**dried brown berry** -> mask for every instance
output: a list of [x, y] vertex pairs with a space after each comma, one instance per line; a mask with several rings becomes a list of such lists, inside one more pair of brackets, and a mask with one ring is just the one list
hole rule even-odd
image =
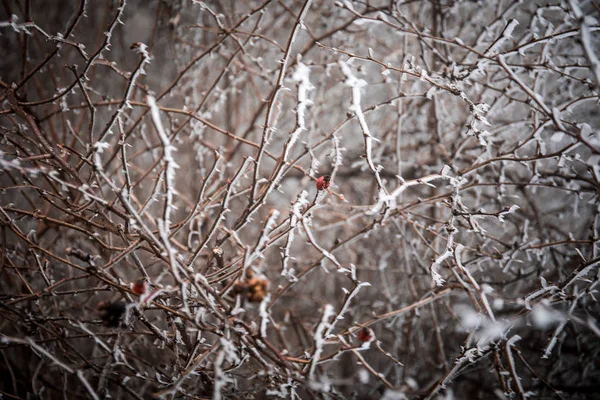
[[249, 301], [254, 302], [261, 302], [267, 294], [268, 282], [267, 280], [258, 278], [251, 278], [248, 282], [248, 294], [247, 296]]
[[103, 302], [99, 303], [98, 308], [98, 312], [101, 318], [107, 326], [114, 327], [118, 327], [126, 311], [126, 307], [125, 303], [119, 301], [111, 303]]
[[247, 299], [251, 302], [261, 302], [265, 297], [267, 293], [269, 282], [265, 279], [254, 277], [254, 271], [249, 271], [247, 275], [248, 281], [238, 281], [234, 283], [231, 293], [235, 295], [245, 294]]

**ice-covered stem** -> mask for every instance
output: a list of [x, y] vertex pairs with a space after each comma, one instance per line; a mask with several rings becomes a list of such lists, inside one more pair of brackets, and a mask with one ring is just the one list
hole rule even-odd
[[142, 215], [146, 214], [149, 206], [158, 201], [159, 194], [161, 190], [164, 177], [164, 166], [163, 166], [156, 178], [154, 182], [153, 187], [151, 193], [146, 200], [139, 210], [139, 214]]
[[225, 213], [229, 211], [228, 207], [230, 198], [233, 190], [237, 182], [247, 169], [250, 162], [255, 161], [250, 157], [246, 157], [233, 179], [231, 179], [223, 198], [220, 211], [204, 240], [187, 260], [185, 265], [191, 266], [212, 237], [216, 231], [221, 222], [225, 217]]
[[43, 356], [50, 360], [51, 362], [70, 374], [77, 376], [87, 391], [90, 397], [95, 400], [99, 400], [100, 398], [85, 377], [82, 371], [78, 369], [77, 370], [64, 363], [42, 346], [38, 344], [30, 337], [22, 338], [0, 335], [0, 343], [16, 343], [30, 347], [37, 355], [41, 357]]
[[459, 229], [454, 224], [454, 211], [458, 209], [459, 205], [459, 189], [461, 181], [455, 178], [449, 178], [447, 174], [449, 167], [444, 167], [441, 176], [450, 179], [454, 187], [453, 190], [451, 209], [452, 207], [452, 212], [449, 219], [446, 224], [446, 228], [448, 235], [445, 251], [436, 258], [430, 267], [432, 278], [436, 285], [441, 286], [443, 285], [445, 281], [439, 272], [439, 269], [443, 261], [454, 255], [455, 245], [455, 236]]
[[88, 132], [89, 144], [94, 142], [93, 134], [95, 125], [96, 115], [96, 108], [93, 104], [87, 89], [84, 84], [81, 80], [77, 75], [77, 69], [75, 65], [73, 66], [67, 67], [72, 71], [74, 75], [77, 80], [77, 83], [81, 92], [84, 97], [87, 106], [90, 112], [89, 122], [88, 127]]
[[[128, 146], [126, 142], [125, 134], [124, 133], [121, 119], [119, 119], [118, 124], [119, 129], [120, 133], [120, 140], [118, 144], [120, 147], [122, 166], [122, 172], [125, 179], [125, 190], [128, 192], [123, 195], [127, 201], [130, 201], [132, 188], [128, 162], [127, 161], [127, 157], [126, 146]], [[129, 224], [127, 224], [127, 228], [129, 228]]]
[[325, 338], [329, 337], [335, 326], [338, 321], [344, 319], [344, 315], [348, 309], [350, 305], [351, 300], [358, 294], [361, 288], [367, 286], [371, 286], [371, 284], [367, 282], [355, 282], [354, 288], [350, 292], [343, 288], [343, 290], [346, 294], [344, 302], [342, 306], [336, 316], [327, 329], [325, 333]]
[[[115, 28], [125, 10], [126, 0], [120, 0], [117, 8], [117, 12], [109, 24], [107, 31], [103, 33], [105, 37], [103, 43], [88, 59], [80, 44], [76, 45], [83, 58], [87, 61], [83, 70], [73, 82], [66, 88], [51, 98], [30, 102], [20, 102], [22, 106], [30, 107], [57, 101], [70, 92], [78, 84], [78, 80], [84, 78], [91, 67], [101, 55], [102, 52], [110, 46], [110, 39]], [[31, 27], [35, 26], [37, 30], [49, 39], [53, 40], [62, 41], [67, 40], [63, 37], [55, 36], [49, 36], [33, 23], [26, 22], [25, 24], [32, 24]], [[56, 48], [51, 55], [44, 60], [37, 68], [33, 69], [34, 73], [40, 69], [47, 61], [56, 54], [59, 48]], [[79, 20], [83, 12], [84, 4], [80, 10], [72, 28], [66, 32], [71, 32]], [[28, 78], [22, 81], [21, 85], [32, 76], [29, 74]]]
[[427, 185], [431, 187], [436, 187], [429, 182], [442, 179], [450, 180], [454, 179], [448, 175], [450, 168], [445, 165], [440, 174], [432, 174], [424, 177], [406, 181], [402, 178], [397, 176], [401, 183], [399, 186], [390, 193], [379, 197], [377, 203], [369, 210], [369, 214], [373, 215], [381, 211], [385, 204], [392, 210], [396, 208], [396, 200], [404, 191], [410, 187], [420, 185]]
[[296, 109], [296, 125], [288, 140], [284, 145], [283, 151], [276, 168], [275, 172], [270, 180], [269, 189], [276, 187], [280, 180], [285, 166], [288, 162], [288, 158], [292, 148], [297, 141], [301, 133], [306, 130], [306, 113], [307, 107], [313, 103], [308, 97], [308, 92], [314, 88], [310, 81], [310, 69], [300, 61], [301, 56], [299, 56], [298, 66], [291, 78], [298, 83], [297, 98], [298, 103]]
[[332, 154], [333, 158], [332, 167], [332, 171], [330, 174], [332, 182], [335, 181], [335, 177], [338, 171], [339, 167], [343, 165], [343, 160], [342, 151], [347, 149], [341, 147], [340, 139], [334, 132], [331, 139], [333, 145]]
[[271, 317], [268, 310], [268, 305], [271, 298], [271, 294], [267, 294], [260, 304], [259, 309], [259, 314], [261, 319], [260, 324], [260, 332], [261, 338], [266, 339], [267, 337], [267, 325]]
[[[334, 52], [346, 55], [352, 58], [373, 62], [379, 65], [387, 70], [394, 71], [414, 77], [428, 83], [437, 88], [448, 92], [456, 96], [460, 96], [460, 89], [454, 84], [442, 84], [427, 74], [425, 70], [418, 70], [414, 68], [399, 68], [383, 62], [374, 58], [370, 52], [367, 56], [363, 56], [339, 48], [331, 47], [318, 43], [318, 47], [330, 50]], [[405, 29], [396, 24], [393, 28], [403, 31]], [[369, 19], [369, 17], [362, 16], [362, 18]], [[414, 33], [420, 36], [420, 33]]]
[[229, 382], [234, 382], [233, 378], [229, 377], [223, 369], [223, 365], [225, 361], [234, 364], [240, 363], [240, 359], [237, 353], [238, 351], [234, 344], [229, 340], [221, 336], [220, 341], [221, 346], [214, 361], [214, 385], [213, 400], [219, 400], [223, 397], [221, 391]]
[[219, 349], [221, 344], [218, 341], [201, 354], [192, 360], [190, 358], [190, 363], [186, 367], [175, 380], [173, 383], [160, 391], [153, 393], [154, 397], [161, 397], [176, 393], [178, 389], [188, 377], [192, 376], [200, 364], [205, 361], [207, 357], [215, 351]]
[[217, 356], [214, 362], [214, 377], [213, 400], [220, 400], [222, 397], [222, 388], [230, 382], [231, 382], [231, 378], [229, 378], [224, 374], [222, 366], [225, 360], [225, 353], [222, 349], [217, 354]]
[[314, 247], [326, 258], [330, 260], [338, 269], [341, 269], [342, 267], [333, 254], [323, 248], [318, 244], [311, 231], [309, 225], [307, 221], [308, 217], [306, 215], [301, 219], [302, 225], [309, 241], [312, 245]]
[[573, 272], [560, 286], [561, 291], [564, 291], [566, 289], [576, 281], [582, 278], [592, 272], [596, 267], [600, 266], [600, 257], [594, 259], [584, 263]]
[[524, 83], [512, 70], [506, 63], [503, 55], [498, 55], [497, 60], [500, 65], [508, 74], [512, 80], [543, 110], [547, 117], [551, 119], [558, 130], [565, 132], [568, 132], [560, 119], [560, 117], [557, 112], [553, 112], [545, 103], [543, 98], [539, 94], [535, 92]]
[[493, 41], [484, 53], [486, 57], [492, 57], [496, 55], [496, 50], [507, 40], [512, 38], [512, 34], [514, 30], [519, 24], [516, 19], [512, 19], [505, 27], [499, 37]]
[[292, 48], [297, 36], [299, 28], [303, 25], [303, 20], [309, 10], [312, 0], [306, 0], [295, 23], [288, 40], [285, 53], [281, 61], [281, 66], [279, 70], [279, 75], [272, 95], [269, 100], [264, 123], [260, 147], [257, 154], [254, 169], [254, 176], [251, 193], [250, 202], [254, 202], [260, 178], [260, 169], [263, 156], [270, 139], [271, 131], [275, 128], [271, 126], [273, 111], [277, 102], [277, 98], [280, 92], [284, 88], [283, 84], [290, 58]]
[[206, 3], [208, 2], [192, 0], [192, 3], [198, 4], [201, 8], [209, 13], [214, 19], [219, 28], [224, 32], [230, 32], [231, 36], [236, 42], [238, 45], [240, 50], [245, 54], [247, 54], [244, 45], [236, 35], [232, 33], [236, 30], [230, 30], [223, 22], [225, 19], [223, 14], [217, 13]]
[[[121, 346], [123, 341], [123, 335], [118, 335], [115, 341], [114, 341], [112, 350], [103, 343], [104, 347], [108, 354], [112, 354], [112, 357], [107, 357], [98, 381], [97, 387], [97, 391], [104, 395], [105, 393], [108, 375], [111, 370], [114, 363], [123, 363], [133, 370], [133, 368], [127, 361], [124, 354], [121, 350]], [[101, 340], [98, 336], [85, 327], [83, 323], [79, 322], [79, 327], [81, 327], [92, 337], [94, 337], [94, 341], [98, 344]]]
[[[310, 81], [310, 68], [300, 61], [301, 57], [299, 56], [298, 64], [292, 78], [296, 82], [298, 82], [297, 97], [298, 103], [296, 109], [296, 129], [293, 131], [289, 140], [290, 146], [297, 141], [299, 134], [304, 130], [306, 130], [306, 111], [308, 106], [312, 104], [312, 102], [308, 97], [308, 92], [314, 88]], [[287, 152], [284, 152], [284, 162], [287, 158], [289, 151], [286, 147]]]
[[[132, 108], [129, 102], [136, 82], [140, 75], [145, 74], [143, 67], [146, 64], [150, 62], [150, 56], [147, 50], [147, 46], [142, 43], [138, 43], [135, 49], [141, 56], [140, 60], [131, 75], [121, 101], [117, 109], [113, 114], [98, 138], [98, 142], [103, 142], [107, 134], [112, 134], [113, 126], [115, 122], [121, 115], [126, 108]], [[80, 166], [83, 162], [83, 159], [80, 163]]]
[[101, 153], [107, 148], [111, 146], [105, 142], [97, 142], [94, 146], [94, 172], [102, 178], [110, 187], [129, 214], [129, 218], [133, 219], [139, 226], [147, 236], [150, 239], [156, 243], [160, 242], [153, 232], [145, 223], [140, 215], [130, 201], [128, 201], [123, 190], [118, 187], [114, 182], [106, 173], [102, 164]]
[[106, 173], [103, 168], [100, 155], [104, 149], [108, 147], [107, 143], [103, 142], [95, 144], [94, 161], [94, 172], [100, 176], [110, 187], [129, 214], [129, 218], [131, 218], [131, 222], [135, 222], [153, 244], [157, 246], [163, 252], [167, 255], [173, 275], [179, 283], [184, 283], [180, 275], [180, 271], [182, 267], [179, 262], [175, 259], [175, 249], [171, 246], [169, 238], [163, 225], [164, 222], [159, 220], [159, 238], [154, 233], [145, 223], [141, 216], [125, 195], [124, 191], [118, 187]]
[[[528, 309], [532, 309], [531, 302], [536, 299], [541, 297], [544, 298], [547, 293], [553, 294], [554, 293], [560, 289], [557, 286], [553, 285], [545, 285], [543, 282], [543, 286], [542, 288], [531, 293], [524, 298], [525, 307]], [[542, 281], [545, 282], [545, 280]]]
[[292, 205], [290, 214], [289, 231], [285, 245], [282, 249], [282, 270], [281, 275], [289, 279], [293, 279], [293, 275], [289, 272], [288, 263], [291, 257], [290, 254], [290, 250], [295, 237], [295, 232], [297, 228], [299, 220], [303, 219], [302, 211], [309, 203], [306, 199], [308, 194], [307, 191], [302, 191], [298, 196], [297, 200]]
[[456, 244], [454, 251], [454, 259], [460, 271], [466, 276], [474, 290], [476, 291], [478, 295], [483, 307], [491, 320], [495, 322], [495, 317], [492, 309], [486, 296], [486, 294], [475, 280], [467, 268], [463, 265], [462, 260], [462, 253], [464, 249], [464, 246], [460, 244]]
[[383, 167], [379, 165], [375, 166], [372, 155], [373, 140], [380, 141], [372, 136], [364, 115], [361, 104], [361, 91], [363, 87], [367, 86], [367, 82], [365, 80], [357, 78], [353, 73], [351, 67], [345, 62], [340, 60], [339, 63], [341, 69], [346, 78], [345, 84], [352, 88], [352, 104], [350, 108], [350, 111], [354, 112], [357, 118], [363, 134], [364, 140], [366, 161], [370, 169], [374, 175], [379, 189], [379, 197], [387, 196], [387, 192], [380, 175], [380, 171]]
[[8, 103], [13, 111], [27, 122], [27, 124], [33, 133], [39, 144], [47, 153], [51, 155], [58, 165], [68, 173], [77, 183], [82, 184], [83, 182], [74, 168], [56, 151], [55, 147], [51, 145], [43, 134], [36, 119], [22, 105], [17, 99], [14, 86], [7, 91], [7, 96]]
[[147, 103], [150, 109], [152, 121], [161, 141], [163, 148], [163, 156], [162, 161], [164, 165], [165, 175], [165, 191], [166, 197], [163, 209], [163, 216], [162, 223], [165, 231], [163, 236], [168, 237], [170, 232], [170, 213], [173, 206], [173, 198], [175, 171], [179, 167], [173, 158], [172, 152], [177, 150], [171, 143], [169, 136], [165, 131], [160, 116], [160, 111], [157, 105], [156, 100], [153, 96], [149, 95], [147, 97]]
[[280, 214], [278, 210], [273, 209], [270, 214], [269, 218], [267, 220], [252, 254], [250, 255], [249, 260], [250, 263], [254, 262], [256, 259], [264, 257], [263, 252], [267, 246], [270, 239], [269, 235], [275, 226]]
[[375, 377], [380, 380], [389, 388], [393, 388], [394, 386], [388, 381], [383, 373], [379, 372], [378, 372], [369, 364], [359, 352], [357, 349], [353, 349], [352, 352], [358, 359], [361, 364]]
[[184, 308], [188, 307], [186, 306], [185, 300], [186, 294], [185, 296], [186, 285], [184, 281], [181, 277], [179, 272], [178, 263], [175, 257], [177, 253], [175, 249], [172, 245], [170, 239], [168, 235], [169, 230], [167, 224], [162, 220], [160, 219], [157, 221], [158, 225], [158, 232], [161, 239], [169, 260], [169, 265], [171, 266], [173, 274], [176, 280], [181, 286], [181, 296]]
[[323, 351], [324, 346], [326, 342], [326, 338], [324, 335], [326, 330], [330, 325], [329, 320], [334, 314], [334, 307], [329, 304], [325, 304], [324, 308], [320, 323], [318, 325], [315, 331], [314, 337], [315, 347], [313, 355], [311, 361], [308, 375], [309, 379], [313, 379], [315, 370], [318, 362]]
[[266, 203], [267, 198], [278, 186], [289, 163], [288, 158], [293, 147], [297, 141], [302, 131], [306, 130], [306, 109], [312, 102], [308, 97], [308, 92], [314, 88], [309, 80], [310, 70], [307, 66], [298, 61], [298, 66], [292, 77], [294, 81], [298, 82], [298, 104], [296, 108], [296, 126], [294, 130], [290, 135], [286, 143], [284, 144], [282, 153], [274, 170], [266, 186], [262, 191], [258, 199], [254, 200], [242, 217], [240, 221], [236, 226], [236, 231], [240, 230], [250, 221], [252, 216], [260, 207]]
[[437, 257], [430, 267], [430, 271], [432, 278], [434, 282], [437, 286], [443, 286], [445, 282], [439, 271], [439, 267], [440, 268], [443, 261], [451, 257], [454, 253], [454, 236], [456, 235], [457, 229], [453, 225], [453, 221], [454, 217], [451, 217], [449, 224], [447, 228], [448, 234], [445, 251]]
[[567, 312], [567, 315], [565, 315], [564, 319], [556, 328], [547, 346], [544, 351], [543, 358], [549, 358], [554, 348], [558, 342], [558, 339], [561, 334], [569, 321], [569, 317], [573, 312], [577, 306], [579, 300], [588, 294], [588, 290], [584, 290], [577, 295], [573, 301]]
[[590, 67], [596, 79], [596, 88], [600, 87], [600, 61], [594, 50], [594, 47], [592, 43], [591, 27], [594, 23], [594, 19], [590, 16], [586, 16], [580, 8], [578, 0], [569, 0], [569, 4], [573, 11], [580, 25], [580, 34], [582, 47], [587, 58], [590, 63]]
[[526, 397], [520, 378], [517, 373], [516, 366], [513, 355], [512, 349], [517, 341], [518, 342], [522, 338], [518, 335], [513, 335], [505, 344], [505, 352], [509, 370], [513, 381], [515, 385], [519, 400], [520, 399], [525, 399]]
[[454, 367], [441, 379], [438, 382], [430, 391], [425, 398], [425, 400], [430, 400], [436, 397], [437, 393], [442, 389], [448, 386], [448, 384], [454, 380], [463, 368], [474, 365], [481, 360], [487, 355], [491, 353], [493, 349], [488, 345], [481, 347], [474, 347], [464, 350], [461, 356], [457, 358]]
[[217, 167], [221, 156], [216, 150], [214, 153], [215, 155], [214, 162], [207, 176], [202, 179], [202, 185], [199, 192], [193, 209], [179, 226], [179, 227], [172, 231], [171, 236], [175, 234], [186, 225], [193, 218], [199, 213], [202, 207], [205, 200], [205, 193], [209, 183], [212, 179], [216, 172], [220, 172]]

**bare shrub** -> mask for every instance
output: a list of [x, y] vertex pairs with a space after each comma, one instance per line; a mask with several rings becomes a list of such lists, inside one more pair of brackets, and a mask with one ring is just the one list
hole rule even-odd
[[1, 394], [7, 398], [330, 398], [592, 398], [599, 389], [598, 339], [599, 225], [599, 5], [593, 1], [275, 1], [156, 1], [54, 2], [5, 0], [0, 16], [1, 69], [0, 150], [0, 306]]

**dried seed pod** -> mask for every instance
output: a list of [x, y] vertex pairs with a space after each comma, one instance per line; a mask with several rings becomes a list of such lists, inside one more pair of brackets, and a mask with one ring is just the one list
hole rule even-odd
[[268, 283], [269, 284], [267, 280], [258, 278], [251, 278], [248, 282], [247, 286], [248, 290], [247, 297], [249, 301], [254, 302], [261, 302], [267, 294]]
[[233, 284], [233, 286], [231, 292], [234, 295], [238, 295], [244, 293], [247, 289], [247, 283], [239, 281], [238, 281]]
[[254, 273], [251, 269], [247, 274], [247, 281], [238, 281], [234, 283], [231, 292], [234, 296], [235, 295], [245, 294], [247, 299], [251, 302], [261, 302], [265, 297], [267, 293], [267, 289], [269, 284], [268, 280], [255, 277]]
[[216, 246], [212, 248], [212, 252], [215, 259], [216, 259], [217, 267], [221, 269], [222, 268], [224, 267], [224, 258], [223, 256], [224, 252], [222, 248], [218, 246]]
[[260, 302], [264, 299], [266, 295], [266, 291], [260, 288], [255, 288], [257, 289], [250, 289], [248, 292], [248, 300], [251, 302]]

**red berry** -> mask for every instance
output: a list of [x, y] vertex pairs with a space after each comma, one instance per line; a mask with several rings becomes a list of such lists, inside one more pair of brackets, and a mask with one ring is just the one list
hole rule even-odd
[[329, 188], [330, 184], [330, 179], [331, 179], [329, 175], [324, 175], [317, 179], [316, 184], [317, 190], [325, 190]]
[[145, 294], [147, 291], [147, 283], [143, 280], [137, 280], [139, 281], [135, 281], [132, 285], [132, 290], [134, 294], [140, 295]]
[[358, 333], [357, 335], [359, 340], [364, 343], [370, 341], [372, 338], [372, 333], [371, 329], [367, 328], [368, 327], [363, 327]]

